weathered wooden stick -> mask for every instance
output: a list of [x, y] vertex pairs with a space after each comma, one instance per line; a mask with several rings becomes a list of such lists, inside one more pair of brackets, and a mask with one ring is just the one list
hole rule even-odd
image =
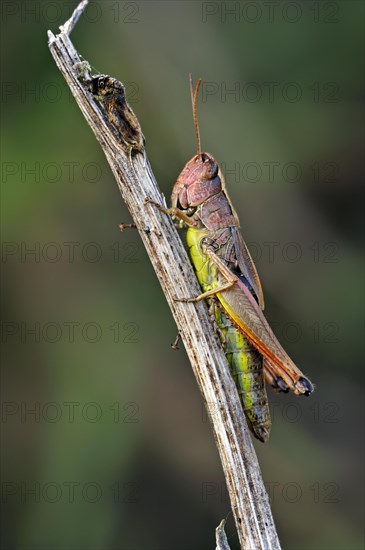
[[183, 303], [175, 301], [175, 297], [196, 296], [201, 292], [185, 249], [171, 220], [153, 206], [144, 202], [147, 197], [164, 204], [164, 199], [158, 187], [145, 153], [143, 136], [137, 119], [125, 100], [123, 84], [110, 77], [90, 75], [90, 68], [86, 61], [82, 61], [68, 36], [88, 3], [84, 0], [78, 6], [70, 19], [60, 28], [61, 33], [55, 36], [49, 31], [49, 49], [59, 69], [63, 75], [88, 123], [99, 141], [113, 172], [123, 198], [136, 225], [161, 285], [177, 325], [210, 416], [225, 476], [241, 547], [248, 550], [280, 548], [267, 494], [239, 398], [221, 345], [213, 329], [205, 303]]

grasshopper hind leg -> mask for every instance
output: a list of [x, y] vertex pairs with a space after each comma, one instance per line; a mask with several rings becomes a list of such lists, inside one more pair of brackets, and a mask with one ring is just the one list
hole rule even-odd
[[281, 376], [276, 374], [269, 363], [264, 359], [264, 373], [266, 382], [277, 392], [281, 392], [288, 393], [290, 388]]
[[216, 313], [216, 308], [219, 307], [219, 302], [213, 298], [209, 300], [209, 304], [208, 313], [213, 325], [215, 331], [219, 338], [222, 345], [223, 346], [225, 346], [226, 342], [226, 337], [224, 332], [217, 322]]

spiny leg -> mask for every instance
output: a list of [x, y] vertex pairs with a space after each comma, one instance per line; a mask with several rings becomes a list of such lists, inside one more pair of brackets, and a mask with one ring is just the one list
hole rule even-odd
[[217, 301], [213, 299], [210, 299], [209, 302], [208, 314], [211, 319], [215, 332], [217, 333], [222, 345], [226, 345], [226, 337], [223, 331], [217, 323], [215, 309]]
[[227, 282], [226, 284], [222, 285], [221, 286], [210, 290], [201, 294], [196, 297], [192, 298], [174, 298], [174, 301], [182, 302], [187, 303], [191, 303], [200, 301], [215, 295], [220, 292], [224, 291], [232, 287], [235, 282]]
[[125, 229], [137, 229], [137, 227], [135, 223], [131, 223], [127, 224], [125, 223], [121, 223], [120, 225], [119, 223], [119, 228], [122, 233]]
[[148, 197], [146, 199], [145, 197], [145, 202], [151, 204], [167, 215], [178, 218], [179, 219], [183, 221], [186, 226], [191, 227], [195, 225], [195, 223], [186, 213], [181, 210], [175, 207], [170, 208], [166, 208], [162, 205], [153, 200]]
[[219, 258], [210, 245], [202, 245], [203, 251], [217, 266], [222, 275], [227, 282], [200, 295], [194, 298], [181, 298], [175, 299], [175, 301], [188, 302], [197, 302], [215, 295], [219, 293], [229, 289], [239, 280], [237, 276], [232, 272], [221, 258]]
[[[266, 363], [269, 363], [271, 370], [268, 376], [271, 374], [271, 378], [274, 378], [278, 386], [282, 391], [286, 391], [287, 386], [297, 395], [310, 395], [314, 389], [312, 384], [294, 364], [285, 367], [278, 364], [277, 362], [266, 357]], [[229, 281], [237, 282], [238, 278], [228, 267], [209, 245], [204, 245], [204, 251], [215, 264], [223, 276]], [[263, 318], [263, 322], [268, 323]], [[255, 345], [254, 340], [251, 344]], [[272, 336], [276, 339], [273, 333]], [[267, 329], [272, 332], [270, 328]]]
[[[121, 232], [123, 232], [127, 229], [138, 229], [136, 224], [135, 223], [131, 223], [125, 224], [127, 223], [122, 223], [118, 226]], [[143, 232], [147, 234], [151, 233], [153, 232], [158, 234], [158, 232], [153, 228], [147, 227], [147, 226], [143, 228]]]
[[289, 391], [289, 387], [283, 379], [282, 377], [277, 375], [274, 371], [269, 363], [264, 359], [264, 373], [266, 382], [277, 392], [282, 392], [286, 393]]
[[313, 385], [293, 363], [291, 367], [287, 366], [282, 366], [276, 362], [266, 357], [265, 358], [265, 371], [269, 372], [274, 379], [275, 385], [281, 389], [276, 391], [284, 391], [286, 394], [288, 388], [293, 391], [294, 394], [299, 396], [302, 395], [309, 396], [314, 390]]
[[178, 332], [176, 337], [174, 341], [171, 345], [171, 348], [175, 350], [179, 350], [178, 344], [181, 339], [180, 332]]

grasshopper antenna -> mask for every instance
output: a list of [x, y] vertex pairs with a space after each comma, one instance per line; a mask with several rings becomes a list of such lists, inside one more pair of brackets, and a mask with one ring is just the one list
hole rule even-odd
[[198, 80], [194, 92], [192, 77], [192, 73], [189, 74], [190, 90], [192, 103], [193, 115], [194, 125], [196, 134], [197, 144], [197, 153], [201, 158], [201, 146], [199, 126], [197, 114], [197, 98], [200, 87], [202, 80], [201, 78]]

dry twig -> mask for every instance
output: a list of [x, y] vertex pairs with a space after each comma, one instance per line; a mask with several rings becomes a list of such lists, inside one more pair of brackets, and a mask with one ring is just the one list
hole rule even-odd
[[[222, 348], [213, 330], [205, 304], [201, 303], [187, 304], [174, 301], [176, 295], [181, 297], [198, 295], [200, 290], [190, 262], [180, 239], [170, 219], [151, 205], [145, 205], [145, 198], [149, 197], [160, 203], [164, 202], [145, 154], [143, 136], [137, 119], [125, 100], [123, 84], [110, 77], [92, 77], [87, 62], [82, 61], [70, 40], [69, 35], [87, 4], [87, 0], [83, 0], [76, 9], [70, 20], [60, 27], [61, 33], [55, 36], [49, 31], [49, 48], [57, 65], [64, 77], [88, 123], [99, 141], [113, 172], [123, 198], [138, 229], [178, 327], [200, 389], [209, 411], [230, 497], [237, 530], [242, 549], [279, 549], [280, 545], [273, 520], [269, 502], [250, 435], [235, 386]], [[217, 542], [223, 549], [227, 547], [222, 524], [217, 531]]]

